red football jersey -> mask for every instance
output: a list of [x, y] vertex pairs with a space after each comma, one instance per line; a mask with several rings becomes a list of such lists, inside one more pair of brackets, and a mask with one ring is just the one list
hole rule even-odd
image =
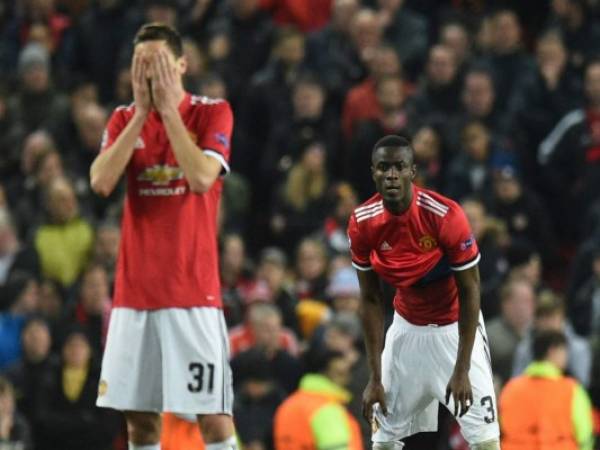
[[[163, 308], [204, 306], [221, 307], [217, 238], [217, 215], [222, 187], [222, 178], [217, 179], [208, 192], [201, 194], [194, 194], [179, 167], [160, 116], [156, 111], [151, 111], [136, 142], [133, 155], [126, 169], [127, 192], [122, 221], [122, 235], [115, 278], [114, 306], [147, 310]], [[230, 140], [233, 124], [233, 117], [229, 104], [225, 101], [186, 94], [179, 110], [190, 136], [202, 151], [220, 161], [225, 171], [229, 171]], [[111, 146], [133, 115], [135, 105], [116, 109], [109, 120], [102, 143], [102, 152]]]
[[359, 270], [374, 270], [397, 289], [394, 304], [395, 311], [408, 321], [417, 325], [437, 324], [444, 325], [458, 320], [458, 292], [453, 272], [467, 269], [476, 265], [480, 258], [478, 248], [463, 210], [457, 203], [437, 193], [413, 185], [413, 198], [410, 206], [402, 215], [394, 215], [384, 208], [382, 198], [378, 193], [356, 209], [350, 218], [348, 230], [353, 266]]

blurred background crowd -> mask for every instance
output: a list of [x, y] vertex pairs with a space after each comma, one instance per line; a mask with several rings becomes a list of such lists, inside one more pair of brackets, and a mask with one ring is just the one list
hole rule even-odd
[[[532, 333], [543, 329], [565, 333], [569, 355], [566, 370], [586, 388], [596, 408], [600, 408], [600, 5], [596, 0], [139, 0], [3, 0], [0, 4], [0, 438], [7, 449], [121, 449], [125, 445], [123, 421], [116, 413], [95, 408], [100, 362], [109, 317], [124, 186], [107, 199], [91, 195], [88, 168], [98, 151], [106, 121], [116, 105], [131, 103], [130, 66], [132, 36], [143, 22], [162, 21], [180, 30], [189, 66], [184, 85], [193, 93], [230, 100], [235, 114], [231, 175], [226, 178], [220, 215], [221, 279], [234, 375], [236, 421], [241, 442], [251, 450], [271, 449], [273, 415], [324, 348], [342, 355], [342, 363], [318, 369], [353, 395], [348, 410], [359, 419], [361, 396], [368, 374], [358, 319], [359, 287], [350, 263], [345, 228], [352, 210], [374, 192], [369, 169], [372, 144], [384, 134], [396, 133], [411, 137], [419, 170], [416, 182], [461, 201], [481, 249], [482, 309], [486, 319], [497, 391], [532, 361]], [[466, 449], [453, 421], [441, 412], [440, 432], [429, 436], [429, 445], [412, 448]], [[369, 427], [360, 421], [364, 442], [368, 443]], [[390, 319], [393, 291], [387, 288]]]

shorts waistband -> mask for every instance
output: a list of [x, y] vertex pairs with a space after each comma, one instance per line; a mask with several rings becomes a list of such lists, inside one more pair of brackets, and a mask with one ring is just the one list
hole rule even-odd
[[431, 334], [432, 333], [447, 333], [456, 330], [458, 327], [458, 322], [454, 322], [449, 324], [443, 325], [432, 324], [426, 325], [416, 325], [409, 322], [399, 314], [396, 311], [394, 314], [393, 323], [401, 329], [404, 330], [415, 333]]

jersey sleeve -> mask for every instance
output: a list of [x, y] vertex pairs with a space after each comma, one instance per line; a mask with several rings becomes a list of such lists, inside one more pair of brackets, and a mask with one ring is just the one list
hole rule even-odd
[[357, 270], [364, 271], [372, 270], [370, 262], [370, 255], [371, 251], [363, 231], [361, 234], [354, 214], [352, 214], [349, 221], [347, 232], [352, 262], [352, 264]]
[[228, 173], [230, 169], [229, 165], [231, 136], [233, 127], [233, 114], [229, 103], [225, 101], [213, 104], [208, 117], [208, 121], [198, 143], [199, 147], [203, 150], [206, 155], [217, 159], [223, 167], [224, 171]]
[[443, 220], [439, 236], [441, 247], [448, 259], [451, 269], [455, 271], [459, 271], [468, 269], [477, 265], [480, 259], [480, 255], [478, 247], [465, 214], [461, 207], [457, 204], [453, 204], [448, 213]]
[[127, 121], [123, 112], [124, 107], [117, 107], [113, 112], [107, 124], [103, 133], [100, 148], [100, 152], [104, 151], [110, 147], [113, 144], [127, 124]]

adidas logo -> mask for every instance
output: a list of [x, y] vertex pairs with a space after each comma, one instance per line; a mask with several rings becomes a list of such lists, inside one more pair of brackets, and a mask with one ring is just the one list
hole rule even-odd
[[388, 242], [386, 241], [385, 241], [381, 244], [380, 249], [382, 251], [388, 251], [392, 250], [392, 248]]
[[142, 138], [140, 137], [138, 137], [135, 143], [134, 148], [135, 149], [141, 149], [145, 148], [145, 144]]

